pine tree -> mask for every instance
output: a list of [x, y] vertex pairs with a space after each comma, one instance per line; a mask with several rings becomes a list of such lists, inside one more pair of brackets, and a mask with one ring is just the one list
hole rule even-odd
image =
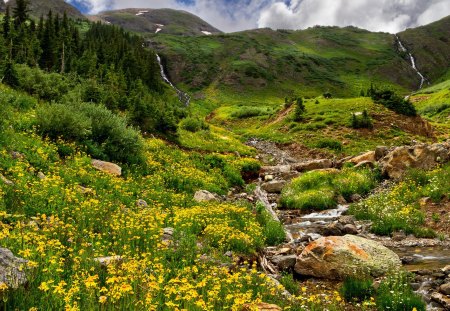
[[5, 66], [4, 73], [2, 80], [2, 82], [12, 87], [16, 87], [19, 86], [19, 82], [17, 73], [14, 67], [14, 65], [12, 61], [10, 59], [6, 64]]
[[8, 6], [7, 5], [5, 15], [3, 19], [3, 36], [5, 39], [9, 39], [10, 37], [11, 28], [11, 24], [10, 7]]
[[303, 115], [306, 109], [306, 108], [301, 97], [298, 97], [296, 101], [296, 104], [294, 114], [294, 120], [298, 122], [302, 120], [303, 120]]
[[28, 0], [16, 0], [16, 6], [13, 10], [13, 17], [16, 28], [20, 27], [23, 24], [29, 19], [28, 12], [29, 14], [28, 4]]

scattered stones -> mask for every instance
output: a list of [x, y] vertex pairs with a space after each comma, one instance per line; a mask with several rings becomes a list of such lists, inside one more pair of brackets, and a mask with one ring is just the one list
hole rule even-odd
[[323, 229], [322, 235], [325, 236], [340, 236], [344, 235], [343, 229], [344, 231], [344, 227], [341, 223], [337, 222], [334, 222], [329, 224]]
[[113, 163], [109, 162], [102, 161], [98, 160], [92, 160], [92, 166], [98, 170], [106, 173], [109, 174], [117, 176], [121, 176], [122, 172], [122, 171], [121, 167]]
[[273, 180], [269, 182], [267, 182], [261, 185], [262, 189], [269, 193], [281, 193], [282, 189], [285, 187], [286, 183], [286, 181], [282, 180]]
[[24, 267], [27, 262], [27, 260], [14, 256], [12, 252], [8, 249], [4, 248], [0, 248], [0, 282], [4, 283], [10, 288], [16, 289], [21, 286], [27, 283], [27, 280]]
[[15, 151], [11, 151], [10, 153], [13, 159], [16, 160], [23, 160], [25, 159], [25, 155], [19, 152]]
[[402, 231], [397, 231], [392, 234], [392, 239], [395, 241], [401, 241], [407, 238], [406, 234]]
[[434, 292], [431, 296], [431, 299], [436, 302], [443, 306], [446, 310], [450, 310], [450, 298], [449, 298], [442, 294], [438, 292]]
[[14, 182], [11, 181], [1, 174], [0, 175], [0, 180], [5, 184], [9, 186], [14, 186]]
[[279, 311], [283, 310], [278, 306], [273, 304], [262, 303], [259, 303], [257, 304], [245, 304], [242, 309], [242, 311]]
[[362, 199], [361, 195], [357, 194], [352, 194], [350, 197], [350, 201], [354, 203], [361, 201]]
[[265, 175], [264, 178], [265, 181], [268, 182], [273, 180], [274, 178], [274, 176], [272, 175]]
[[313, 160], [311, 161], [294, 164], [293, 167], [296, 170], [300, 172], [313, 171], [311, 170], [325, 169], [332, 168], [333, 164], [332, 160], [326, 159], [321, 159], [317, 160]]
[[162, 241], [168, 242], [172, 240], [173, 239], [174, 229], [175, 228], [168, 227], [166, 228], [164, 228], [163, 231]]
[[94, 190], [91, 188], [85, 187], [80, 185], [76, 187], [78, 188], [77, 189], [80, 193], [85, 194], [90, 194], [94, 193]]
[[338, 219], [339, 223], [340, 223], [345, 226], [346, 225], [350, 224], [354, 225], [356, 220], [354, 216], [352, 215], [344, 215], [346, 216], [342, 216]]
[[210, 192], [206, 190], [198, 190], [194, 195], [194, 199], [195, 201], [200, 203], [203, 202], [208, 202], [217, 200], [216, 196]]
[[353, 224], [346, 224], [343, 229], [343, 232], [346, 234], [356, 235], [358, 234], [358, 230], [356, 226]]
[[297, 258], [295, 269], [296, 272], [302, 275], [331, 279], [343, 279], [349, 275], [362, 274], [369, 274], [375, 277], [381, 276], [394, 269], [395, 270], [401, 268], [401, 262], [398, 256], [392, 251], [377, 242], [352, 235], [348, 235], [341, 237], [323, 237], [309, 244]]
[[46, 179], [46, 175], [44, 173], [40, 172], [38, 172], [37, 177], [41, 180], [42, 180]]

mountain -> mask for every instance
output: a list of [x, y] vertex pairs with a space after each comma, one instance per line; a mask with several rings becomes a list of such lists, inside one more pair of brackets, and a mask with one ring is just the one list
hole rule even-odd
[[190, 37], [183, 37], [155, 34], [149, 39], [163, 57], [173, 82], [184, 84], [193, 89], [201, 89], [214, 84], [240, 91], [264, 90], [272, 90], [278, 95], [295, 90], [307, 96], [316, 96], [328, 91], [337, 96], [349, 97], [359, 95], [361, 90], [369, 87], [371, 83], [392, 85], [406, 92], [419, 88], [420, 79], [409, 63], [397, 52], [395, 36], [385, 33], [374, 33], [353, 27], [340, 28], [336, 27], [316, 27], [300, 31], [261, 29], [212, 36]]
[[196, 35], [217, 34], [222, 32], [198, 17], [185, 11], [169, 9], [124, 9], [104, 12], [90, 18], [95, 20], [100, 19], [109, 23], [120, 26], [129, 31], [141, 33], [153, 33], [157, 32], [167, 34], [191, 36]]
[[[41, 15], [46, 16], [51, 9], [54, 14], [59, 14], [61, 17], [66, 11], [67, 17], [75, 19], [85, 19], [84, 15], [75, 7], [67, 3], [63, 0], [29, 0], [29, 7], [31, 16], [35, 18], [40, 18]], [[7, 3], [11, 8], [16, 6], [16, 0], [9, 0]], [[1, 3], [0, 6], [1, 9]]]
[[428, 79], [432, 82], [439, 80], [445, 75], [450, 79], [450, 16], [425, 26], [407, 30], [398, 34], [399, 37], [403, 42], [405, 46], [414, 56], [416, 60], [417, 66]]

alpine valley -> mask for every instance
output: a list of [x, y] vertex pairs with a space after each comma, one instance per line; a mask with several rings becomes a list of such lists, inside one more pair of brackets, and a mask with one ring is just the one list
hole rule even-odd
[[87, 16], [64, 0], [0, 0], [0, 310], [274, 310], [391, 310], [395, 311], [450, 310], [450, 17], [394, 34], [373, 32], [354, 27], [317, 26], [301, 30], [264, 28], [226, 33], [189, 12], [170, 9], [134, 8], [106, 11]]

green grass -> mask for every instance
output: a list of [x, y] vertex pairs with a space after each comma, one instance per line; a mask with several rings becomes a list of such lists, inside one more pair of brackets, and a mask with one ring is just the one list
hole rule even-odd
[[371, 279], [357, 278], [351, 277], [345, 279], [340, 289], [340, 293], [345, 300], [349, 302], [361, 302], [369, 299], [374, 296], [375, 290], [373, 284], [373, 280]]
[[315, 171], [309, 172], [291, 181], [289, 185], [284, 188], [280, 200], [282, 206], [289, 209], [316, 210], [321, 210], [333, 208], [337, 206], [337, 196], [342, 195], [345, 199], [349, 200], [352, 194], [356, 194], [365, 195], [376, 186], [376, 182], [377, 178], [375, 173], [369, 170], [360, 170], [348, 168], [341, 171], [333, 171], [329, 172], [325, 171]]

